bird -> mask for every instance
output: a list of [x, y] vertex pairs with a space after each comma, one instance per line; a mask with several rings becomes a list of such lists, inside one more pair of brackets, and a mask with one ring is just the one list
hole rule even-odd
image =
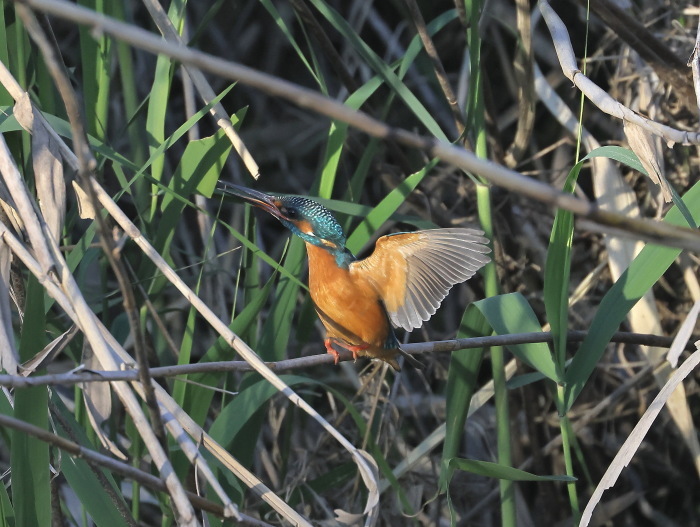
[[379, 238], [371, 255], [359, 260], [345, 247], [346, 237], [341, 226], [329, 210], [317, 202], [305, 197], [288, 195], [274, 195], [226, 182], [220, 181], [217, 188], [219, 194], [236, 197], [269, 213], [306, 244], [308, 259], [308, 286], [315, 309], [326, 331], [324, 343], [327, 352], [335, 357], [335, 365], [339, 358], [338, 348], [350, 351], [354, 358], [367, 357], [387, 362], [395, 371], [401, 371], [397, 356], [402, 355], [415, 368], [424, 368], [423, 364], [402, 349], [393, 328], [402, 328], [409, 331], [419, 327], [433, 315], [452, 287], [471, 278], [478, 270], [489, 262], [489, 241], [481, 230], [466, 228], [442, 228], [390, 234]]

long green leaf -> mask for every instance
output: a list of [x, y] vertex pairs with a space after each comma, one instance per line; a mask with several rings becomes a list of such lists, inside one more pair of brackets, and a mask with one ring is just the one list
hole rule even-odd
[[[541, 327], [533, 310], [524, 297], [519, 293], [511, 293], [488, 298], [473, 303], [472, 305], [480, 310], [496, 334], [503, 335], [514, 333], [536, 332], [541, 331]], [[545, 343], [528, 343], [507, 346], [517, 358], [528, 364], [547, 377], [559, 383], [563, 382], [564, 376], [558, 369], [548, 347]]]
[[[574, 229], [574, 217], [572, 212], [562, 209], [558, 209], [553, 224], [545, 267], [544, 282], [544, 299], [547, 316], [554, 339], [555, 359], [560, 370], [563, 371], [563, 365], [566, 359], [566, 353], [568, 318], [569, 281], [571, 265], [571, 252]], [[576, 183], [583, 163], [579, 162], [571, 169], [564, 185], [564, 192], [573, 193], [576, 187]]]
[[[463, 353], [457, 352], [451, 354], [446, 391], [446, 429], [441, 462], [439, 488], [440, 493], [446, 492], [449, 480], [449, 461], [456, 457], [462, 443], [462, 437], [471, 399], [477, 385], [478, 375], [484, 352], [484, 348]], [[461, 322], [457, 338], [465, 338], [489, 335], [491, 330], [486, 319], [480, 311], [472, 306], [468, 306]]]
[[[121, 494], [119, 487], [111, 474], [106, 470], [92, 467], [86, 462], [78, 457], [63, 455], [61, 465], [62, 471], [70, 487], [76, 494], [81, 504], [87, 511], [98, 526], [111, 527], [125, 526], [129, 525], [117, 508], [112, 497], [121, 501], [122, 510], [128, 511], [128, 507]], [[95, 449], [94, 445], [90, 443], [83, 429], [75, 419], [73, 415], [65, 406], [58, 395], [54, 394], [52, 398], [53, 407], [61, 413], [60, 426], [56, 426], [56, 433], [62, 437], [74, 441], [91, 449]], [[109, 495], [95, 474], [95, 470], [101, 471], [102, 481], [108, 484], [111, 490]], [[69, 426], [68, 430], [63, 429], [64, 425]]]
[[318, 10], [354, 48], [363, 59], [398, 95], [405, 103], [407, 107], [420, 121], [433, 136], [447, 142], [447, 137], [430, 113], [411, 91], [405, 85], [385, 62], [363, 41], [357, 33], [343, 17], [323, 0], [310, 0]]
[[403, 204], [410, 194], [432, 169], [437, 164], [438, 160], [436, 159], [429, 163], [419, 171], [413, 174], [404, 180], [383, 199], [365, 218], [350, 236], [347, 241], [346, 245], [350, 251], [355, 252], [359, 251], [362, 247], [368, 241], [370, 237], [384, 222], [388, 220], [397, 209]]
[[[49, 447], [47, 443], [13, 429], [10, 457], [12, 469], [12, 498], [18, 526], [51, 527], [49, 455]], [[23, 362], [31, 358], [46, 345], [45, 330], [44, 289], [34, 277], [30, 275], [27, 288], [27, 299], [19, 348], [20, 358]], [[44, 429], [48, 429], [48, 392], [46, 387], [39, 386], [17, 390], [14, 403], [14, 417]]]
[[573, 482], [577, 479], [566, 475], [536, 475], [516, 468], [500, 465], [496, 463], [469, 459], [456, 458], [451, 460], [450, 464], [450, 468], [469, 472], [483, 476], [514, 481], [538, 481], [536, 482], [549, 481]]
[[[590, 326], [588, 333], [566, 372], [566, 410], [570, 409], [604, 352], [613, 335], [630, 310], [639, 300], [659, 279], [680, 253], [680, 249], [648, 244], [639, 254], [606, 294], [603, 299]], [[695, 221], [700, 221], [700, 182], [694, 185], [682, 198]], [[683, 215], [675, 205], [668, 213], [664, 221], [677, 225], [683, 225], [685, 221]]]

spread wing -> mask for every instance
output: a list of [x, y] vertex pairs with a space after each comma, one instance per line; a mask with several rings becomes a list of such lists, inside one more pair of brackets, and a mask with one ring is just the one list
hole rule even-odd
[[380, 296], [393, 324], [408, 331], [420, 326], [433, 315], [451, 288], [473, 276], [477, 270], [490, 261], [488, 241], [479, 230], [460, 228], [446, 228], [388, 235], [378, 239], [373, 254], [364, 260], [353, 262], [350, 266], [350, 272], [367, 279]]

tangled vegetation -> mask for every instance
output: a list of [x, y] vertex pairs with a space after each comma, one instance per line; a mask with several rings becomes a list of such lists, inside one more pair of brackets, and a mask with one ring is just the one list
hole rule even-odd
[[[0, 386], [0, 526], [134, 525], [700, 525], [700, 445], [696, 431], [700, 244], [700, 187], [697, 152], [700, 73], [697, 8], [668, 2], [588, 3], [361, 1], [314, 0], [206, 1], [2, 0], [0, 51]], [[310, 196], [331, 210], [346, 231], [348, 250], [365, 257], [381, 234], [439, 227], [478, 227], [492, 241], [492, 261], [473, 279], [454, 287], [430, 322], [405, 337], [403, 348], [427, 366], [395, 372], [383, 363], [342, 355], [337, 367], [322, 345], [322, 332], [307, 290], [305, 245], [271, 218], [213, 192], [219, 179], [274, 193]]]

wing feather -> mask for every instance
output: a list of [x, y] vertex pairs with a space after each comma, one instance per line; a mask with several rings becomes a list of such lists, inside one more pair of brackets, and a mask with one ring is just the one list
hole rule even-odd
[[490, 261], [488, 243], [481, 230], [459, 228], [447, 228], [389, 235], [379, 239], [372, 255], [365, 259], [350, 264], [350, 272], [364, 277], [371, 283], [381, 298], [393, 324], [409, 331], [420, 326], [433, 315], [452, 287], [470, 278], [482, 267]]

